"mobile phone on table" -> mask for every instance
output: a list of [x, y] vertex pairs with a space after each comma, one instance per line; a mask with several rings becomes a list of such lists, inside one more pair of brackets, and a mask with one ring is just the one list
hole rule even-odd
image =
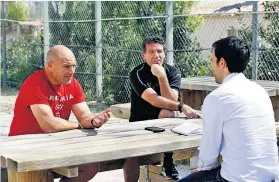
[[145, 130], [151, 131], [155, 133], [162, 132], [164, 132], [166, 130], [163, 128], [153, 126], [151, 127], [145, 127]]

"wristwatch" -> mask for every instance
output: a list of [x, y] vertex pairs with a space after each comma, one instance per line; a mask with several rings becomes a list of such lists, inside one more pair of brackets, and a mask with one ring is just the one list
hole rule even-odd
[[178, 109], [180, 112], [181, 114], [182, 112], [182, 106], [185, 105], [181, 102], [179, 102], [178, 105]]

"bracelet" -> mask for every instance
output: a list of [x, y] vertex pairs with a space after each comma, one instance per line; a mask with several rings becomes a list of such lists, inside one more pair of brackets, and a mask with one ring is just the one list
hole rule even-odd
[[94, 126], [93, 121], [96, 117], [95, 117], [91, 120], [91, 124], [93, 128], [98, 128]]

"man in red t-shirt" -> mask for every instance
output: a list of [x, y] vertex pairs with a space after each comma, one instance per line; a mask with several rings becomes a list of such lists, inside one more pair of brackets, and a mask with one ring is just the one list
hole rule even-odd
[[[76, 67], [76, 60], [74, 55], [71, 50], [64, 46], [60, 45], [56, 45], [49, 50], [47, 54], [47, 61], [45, 69], [36, 72], [29, 76], [23, 84], [21, 88], [15, 104], [13, 122], [12, 120], [9, 136], [28, 134], [46, 133], [63, 131], [80, 128], [89, 128], [100, 127], [107, 121], [110, 116], [110, 110], [108, 109], [102, 113], [92, 113], [86, 103], [82, 89], [78, 81], [73, 77]], [[75, 178], [63, 178], [59, 181], [88, 181], [94, 177], [99, 170], [99, 163], [92, 163], [79, 166], [79, 176]], [[73, 122], [68, 120], [72, 110], [79, 122], [80, 123]], [[54, 178], [51, 175], [50, 178]]]

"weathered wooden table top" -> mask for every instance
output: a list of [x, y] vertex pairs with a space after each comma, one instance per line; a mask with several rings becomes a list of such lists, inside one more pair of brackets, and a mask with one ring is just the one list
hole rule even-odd
[[[185, 120], [185, 118], [167, 118], [140, 122], [128, 123], [107, 124], [97, 130], [87, 129], [66, 131], [62, 132], [46, 134], [41, 134], [25, 135], [9, 137], [0, 137], [1, 148], [0, 152], [1, 156], [1, 166], [19, 172], [33, 171], [40, 170], [71, 166], [87, 163], [108, 161], [127, 158], [178, 150], [189, 148], [198, 147], [200, 142], [200, 136], [186, 136], [173, 133], [170, 129], [185, 122], [192, 122], [201, 124], [201, 119], [197, 119]], [[155, 133], [143, 129], [149, 126], [158, 126], [166, 129], [166, 131], [161, 133]]]
[[[212, 91], [216, 89], [220, 84], [217, 84], [214, 77], [209, 77], [203, 76], [205, 77], [200, 77], [182, 78], [181, 81], [181, 89], [196, 90]], [[279, 95], [279, 81], [273, 81], [257, 80], [255, 82], [264, 87], [269, 94], [269, 96], [274, 96]]]

